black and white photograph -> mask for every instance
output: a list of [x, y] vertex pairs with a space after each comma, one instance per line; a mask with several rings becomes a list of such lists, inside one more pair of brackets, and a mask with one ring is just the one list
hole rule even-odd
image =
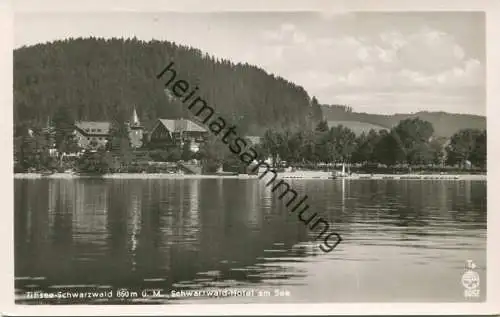
[[488, 297], [487, 227], [488, 221], [487, 192], [487, 165], [487, 14], [483, 11], [370, 11], [272, 10], [150, 11], [118, 10], [88, 11], [18, 11], [13, 13], [13, 94], [12, 123], [14, 300], [16, 305], [138, 305], [416, 303], [485, 303]]

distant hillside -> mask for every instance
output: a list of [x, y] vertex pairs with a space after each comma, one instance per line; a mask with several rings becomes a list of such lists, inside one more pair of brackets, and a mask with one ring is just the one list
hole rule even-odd
[[348, 128], [354, 132], [357, 136], [361, 135], [364, 132], [366, 135], [372, 128], [376, 131], [383, 130], [388, 130], [387, 128], [379, 125], [375, 125], [370, 123], [355, 121], [344, 121], [330, 120], [328, 121], [327, 121], [330, 128], [332, 127], [341, 125]]
[[192, 87], [199, 86], [199, 94], [227, 120], [237, 124], [240, 132], [260, 131], [264, 128], [277, 128], [312, 125], [321, 119], [321, 111], [318, 104], [315, 108], [305, 89], [282, 78], [271, 75], [257, 67], [246, 64], [236, 64], [212, 57], [196, 49], [169, 42], [113, 39], [79, 38], [20, 48], [14, 51], [14, 125], [27, 124], [33, 126], [45, 125], [49, 116], [53, 116], [58, 107], [67, 107], [73, 119], [97, 121], [132, 115], [134, 105], [143, 123], [147, 126], [156, 118], [168, 118], [188, 117], [192, 114], [180, 101], [168, 99], [162, 88], [170, 74], [159, 80], [155, 76], [173, 60], [177, 78], [185, 79]]
[[377, 126], [381, 126], [386, 128], [390, 128], [398, 124], [399, 121], [409, 118], [418, 117], [423, 120], [428, 121], [434, 126], [434, 135], [441, 137], [450, 137], [456, 132], [463, 128], [486, 129], [486, 118], [482, 116], [462, 114], [454, 114], [442, 112], [420, 112], [413, 114], [380, 115], [374, 114], [351, 112], [350, 108], [343, 106], [321, 106], [324, 117], [327, 121], [342, 121], [353, 122], [354, 127], [360, 123], [371, 124]]

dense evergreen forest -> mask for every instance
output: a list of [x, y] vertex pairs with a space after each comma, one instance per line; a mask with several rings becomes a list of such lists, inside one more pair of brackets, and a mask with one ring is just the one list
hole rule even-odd
[[170, 61], [174, 61], [177, 77], [187, 80], [190, 84], [199, 86], [199, 94], [221, 115], [236, 124], [242, 133], [257, 134], [264, 128], [280, 129], [307, 126], [312, 127], [322, 119], [321, 109], [316, 100], [309, 97], [304, 89], [282, 78], [273, 76], [254, 66], [246, 64], [236, 64], [209, 56], [196, 49], [169, 42], [152, 41], [146, 42], [135, 39], [118, 39], [78, 38], [19, 48], [14, 51], [14, 126], [44, 127], [49, 117], [53, 117], [57, 109], [64, 107], [74, 120], [115, 120], [131, 113], [135, 105], [142, 121], [148, 128], [156, 118], [169, 118], [190, 117], [190, 111], [183, 106], [179, 100], [168, 98], [163, 89], [163, 81], [157, 80], [156, 76]]
[[382, 115], [354, 112], [351, 107], [339, 105], [321, 105], [322, 112], [326, 120], [361, 122], [381, 126], [388, 129], [395, 127], [400, 121], [411, 118], [417, 118], [430, 122], [434, 127], [434, 135], [436, 136], [449, 138], [462, 129], [475, 129], [482, 130], [486, 129], [486, 118], [483, 116], [464, 114], [456, 114], [441, 112], [428, 112], [424, 111], [413, 114], [404, 114]]

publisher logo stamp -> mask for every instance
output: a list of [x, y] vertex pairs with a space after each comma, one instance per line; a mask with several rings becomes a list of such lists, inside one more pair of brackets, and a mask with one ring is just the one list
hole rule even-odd
[[480, 292], [479, 288], [480, 282], [480, 278], [478, 273], [474, 269], [478, 266], [471, 260], [467, 260], [466, 266], [466, 270], [462, 276], [461, 281], [464, 288], [465, 288], [464, 293], [464, 297], [469, 298], [475, 298], [479, 297]]

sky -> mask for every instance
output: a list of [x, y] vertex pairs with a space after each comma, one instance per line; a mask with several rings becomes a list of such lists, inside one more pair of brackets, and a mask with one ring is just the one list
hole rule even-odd
[[347, 104], [356, 111], [381, 114], [408, 113], [420, 111], [440, 111], [486, 115], [486, 87], [485, 18], [482, 12], [355, 12], [333, 13], [311, 12], [169, 12], [154, 13], [136, 12], [104, 12], [16, 12], [14, 18], [14, 48], [71, 37], [136, 37], [143, 40], [166, 40], [198, 48], [207, 53], [236, 62], [246, 62], [260, 67], [304, 87], [310, 96], [316, 96], [321, 104]]

